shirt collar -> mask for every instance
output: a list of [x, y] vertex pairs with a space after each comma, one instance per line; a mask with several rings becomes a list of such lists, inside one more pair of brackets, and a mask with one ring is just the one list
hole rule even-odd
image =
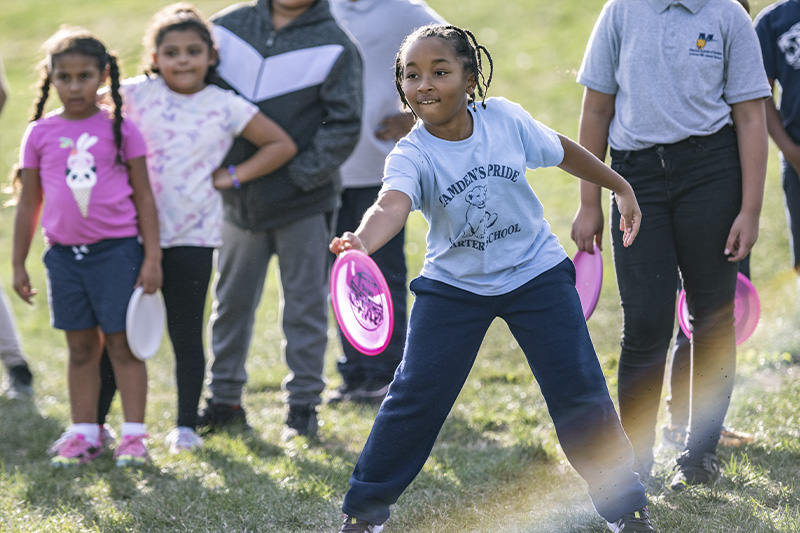
[[657, 13], [662, 13], [668, 9], [671, 5], [680, 3], [693, 14], [696, 14], [709, 0], [683, 0], [679, 2], [676, 0], [648, 0], [649, 3]]

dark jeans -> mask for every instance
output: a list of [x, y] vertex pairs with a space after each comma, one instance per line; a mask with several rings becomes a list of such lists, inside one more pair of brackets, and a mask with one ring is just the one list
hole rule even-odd
[[[394, 327], [387, 349], [375, 356], [368, 356], [355, 349], [340, 331], [343, 355], [338, 361], [337, 366], [345, 384], [351, 388], [377, 389], [391, 382], [395, 371], [402, 358], [406, 335], [407, 309], [407, 271], [404, 252], [404, 229], [385, 245], [371, 255], [385, 277], [390, 290], [394, 312]], [[345, 231], [355, 231], [367, 209], [373, 204], [381, 187], [345, 189], [342, 194], [342, 205], [338, 214], [336, 234], [340, 235]]]
[[411, 288], [416, 297], [410, 314], [406, 352], [374, 423], [371, 433], [354, 470], [342, 508], [348, 515], [379, 524], [388, 519], [390, 507], [421, 470], [432, 449], [438, 434], [469, 374], [487, 330], [495, 318], [504, 319], [526, 357], [545, 399], [561, 445], [569, 461], [588, 484], [588, 491], [599, 514], [609, 521], [617, 520], [621, 515], [647, 505], [644, 490], [632, 468], [632, 449], [622, 429], [588, 332], [575, 286], [575, 269], [566, 258], [562, 263], [511, 292], [498, 296], [480, 296], [421, 276], [412, 281]]
[[686, 293], [692, 331], [692, 373], [691, 410], [687, 448], [695, 452], [711, 452], [715, 450], [732, 391], [735, 373], [736, 356], [733, 312], [737, 267], [723, 253], [730, 228], [741, 207], [741, 175], [735, 130], [727, 127], [709, 137], [693, 137], [679, 143], [633, 152], [611, 151], [612, 165], [633, 187], [643, 214], [642, 225], [635, 243], [628, 248], [623, 247], [619, 226], [620, 214], [613, 201], [610, 220], [615, 267], [624, 319], [618, 378], [620, 417], [635, 450], [635, 467], [647, 471], [652, 462], [656, 422], [668, 349], [674, 331], [677, 277], [679, 271]]
[[791, 236], [791, 246], [794, 269], [800, 273], [800, 179], [794, 168], [781, 156], [782, 172], [782, 183], [784, 194], [786, 216]]
[[[676, 327], [676, 330], [671, 358], [668, 365], [669, 371], [668, 383], [669, 387], [666, 404], [669, 428], [679, 428], [685, 430], [689, 423], [690, 401], [691, 355], [691, 342], [680, 327]], [[738, 271], [750, 278], [750, 254], [738, 263]], [[678, 292], [683, 288], [679, 281]]]
[[[162, 249], [163, 284], [162, 289], [166, 310], [168, 332], [175, 355], [175, 368], [178, 404], [177, 425], [195, 428], [199, 402], [202, 391], [205, 369], [205, 358], [203, 342], [205, 305], [212, 268], [213, 248], [184, 246]], [[116, 386], [105, 351], [101, 363], [101, 389], [98, 410], [98, 423], [104, 423], [112, 402]]]

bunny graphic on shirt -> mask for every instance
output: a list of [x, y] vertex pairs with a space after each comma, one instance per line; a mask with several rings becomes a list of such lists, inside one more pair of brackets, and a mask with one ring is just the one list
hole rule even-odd
[[97, 181], [96, 168], [94, 156], [88, 150], [98, 142], [97, 137], [84, 132], [78, 138], [76, 142], [63, 136], [60, 140], [60, 148], [70, 148], [70, 154], [67, 159], [66, 172], [66, 181], [80, 209], [81, 214], [85, 219], [88, 215], [88, 209], [91, 196], [91, 192]]

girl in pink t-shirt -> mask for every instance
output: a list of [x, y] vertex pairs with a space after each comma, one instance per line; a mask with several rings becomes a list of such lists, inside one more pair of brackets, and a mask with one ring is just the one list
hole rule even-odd
[[[122, 396], [124, 419], [121, 441], [115, 452], [117, 466], [147, 462], [144, 421], [147, 386], [146, 365], [131, 354], [125, 330], [126, 305], [135, 287], [141, 286], [146, 294], [160, 289], [162, 278], [156, 207], [147, 176], [144, 140], [133, 124], [122, 119], [117, 60], [96, 37], [79, 28], [63, 28], [45, 43], [46, 56], [37, 108], [23, 139], [18, 176], [22, 186], [15, 219], [13, 249], [14, 290], [29, 304], [35, 295], [25, 265], [40, 213], [47, 248], [45, 258], [52, 326], [65, 330], [69, 353], [68, 382], [73, 424], [59, 442], [52, 462], [56, 467], [82, 464], [95, 458], [102, 451], [96, 410], [99, 390], [99, 363], [104, 344], [108, 351]], [[96, 91], [110, 78], [114, 109], [96, 104]], [[55, 89], [63, 106], [43, 117], [43, 111], [51, 88]]]

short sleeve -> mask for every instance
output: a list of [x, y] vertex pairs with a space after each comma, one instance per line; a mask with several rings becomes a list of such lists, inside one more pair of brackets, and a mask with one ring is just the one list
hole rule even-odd
[[227, 103], [231, 112], [231, 123], [232, 129], [236, 136], [239, 136], [253, 118], [259, 111], [259, 107], [231, 91], [223, 91], [226, 93], [228, 102]]
[[131, 120], [124, 120], [122, 127], [123, 137], [122, 152], [123, 160], [128, 161], [140, 157], [146, 156], [147, 152], [146, 144], [143, 136], [140, 131]]
[[726, 72], [727, 76], [723, 90], [724, 99], [729, 104], [733, 104], [769, 96], [771, 92], [764, 66], [761, 49], [757, 35], [749, 18], [743, 10], [736, 10], [738, 15], [743, 19], [738, 25], [737, 30], [732, 37], [728, 54], [728, 62]]
[[578, 83], [590, 89], [606, 94], [616, 94], [619, 88], [616, 78], [616, 68], [619, 60], [620, 48], [620, 37], [615, 28], [611, 3], [607, 3], [603, 8], [591, 33], [577, 78]]
[[421, 154], [408, 143], [401, 141], [387, 157], [385, 164], [382, 191], [396, 190], [404, 193], [412, 200], [412, 210], [420, 210], [422, 203], [422, 181], [425, 165]]
[[516, 112], [521, 125], [520, 135], [523, 140], [526, 158], [526, 166], [531, 169], [556, 166], [562, 163], [564, 156], [563, 146], [557, 132], [535, 119], [521, 106], [517, 104], [513, 104], [516, 108]]
[[22, 139], [20, 147], [20, 159], [19, 164], [20, 168], [31, 169], [40, 168], [40, 153], [36, 146], [35, 140], [36, 136], [34, 132], [36, 126], [36, 122], [31, 122], [28, 125]]
[[770, 21], [765, 12], [762, 12], [755, 22], [755, 31], [759, 40], [762, 56], [767, 77], [771, 79], [776, 79], [778, 74], [777, 67], [777, 47], [772, 34], [770, 26]]

